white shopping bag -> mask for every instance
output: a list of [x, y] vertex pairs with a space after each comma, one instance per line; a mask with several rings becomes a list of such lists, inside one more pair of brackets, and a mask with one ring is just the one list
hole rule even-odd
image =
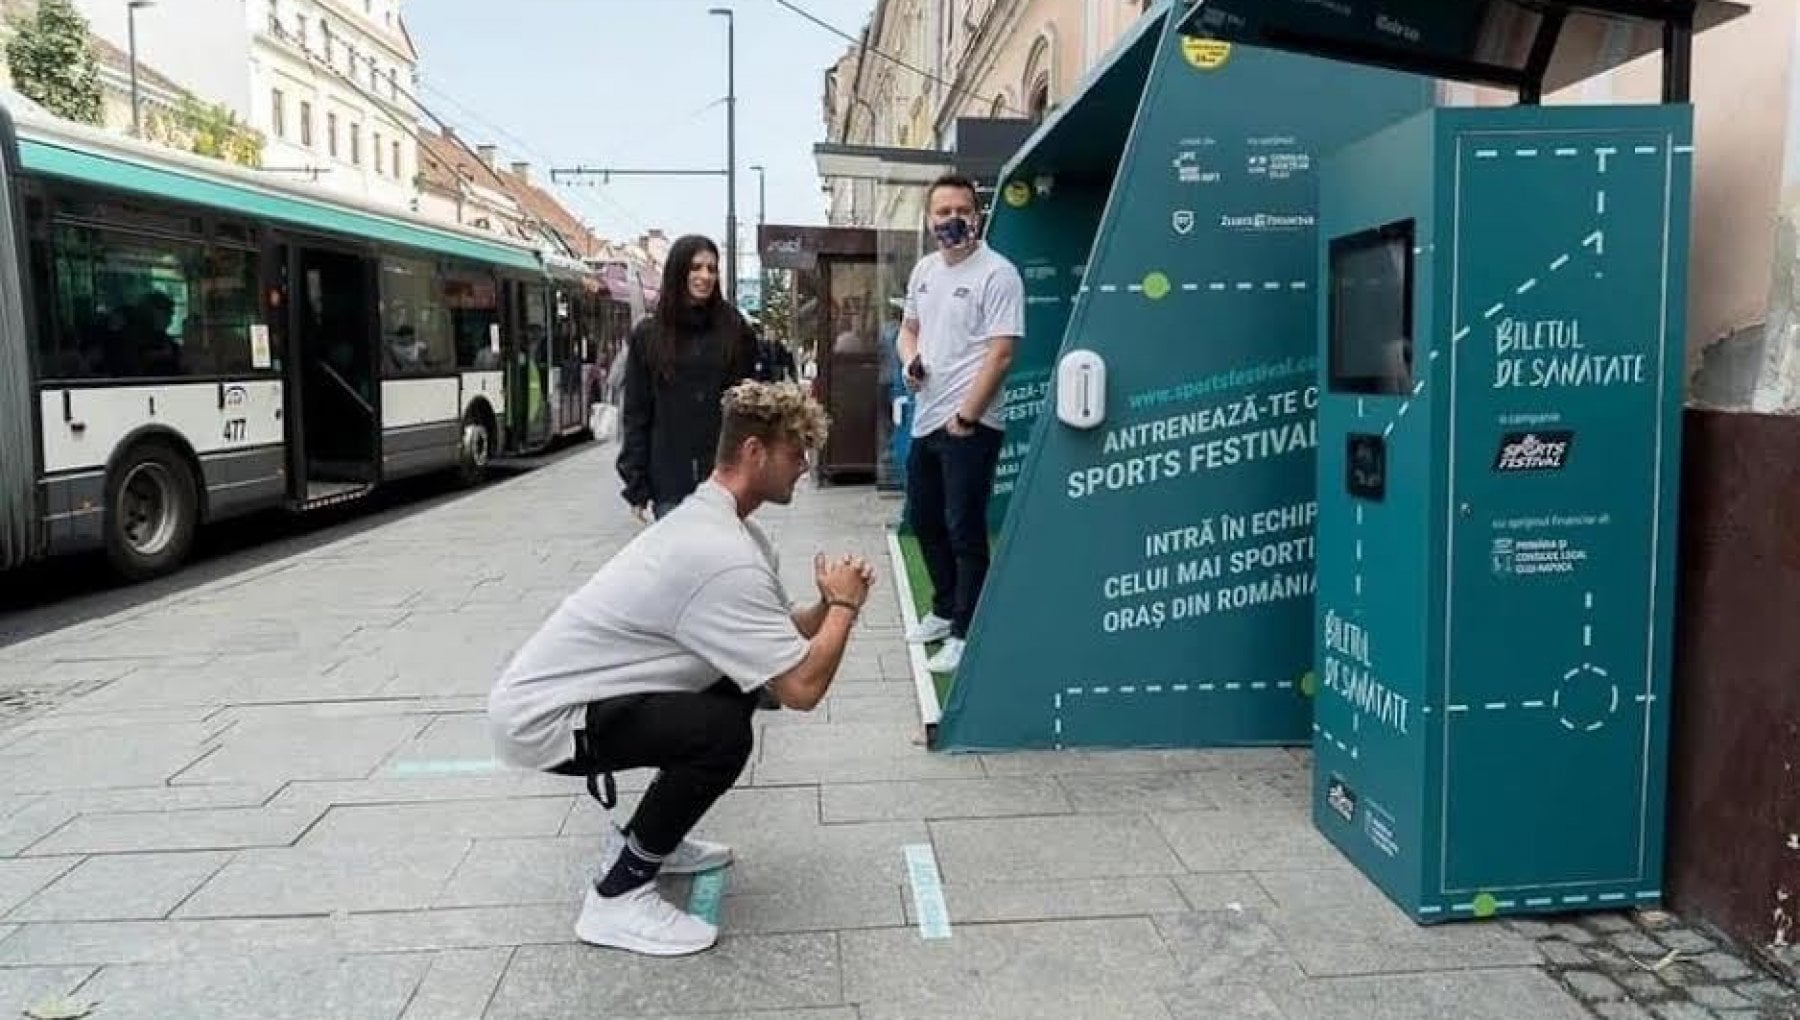
[[597, 403], [592, 405], [590, 415], [590, 429], [597, 441], [606, 442], [616, 437], [618, 422], [618, 409], [611, 404]]

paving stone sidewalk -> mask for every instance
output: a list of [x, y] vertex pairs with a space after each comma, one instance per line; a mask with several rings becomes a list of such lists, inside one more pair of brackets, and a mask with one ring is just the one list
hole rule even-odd
[[[1114, 1017], [1223, 1020], [1618, 1020], [1796, 1016], [1793, 993], [1688, 926], [1630, 915], [1421, 928], [1404, 919], [1309, 826], [1307, 754], [1283, 750], [935, 756], [917, 745], [917, 716], [888, 569], [829, 700], [815, 713], [758, 713], [759, 745], [744, 780], [703, 823], [704, 834], [736, 845], [739, 862], [726, 873], [721, 945], [695, 958], [656, 961], [578, 944], [570, 931], [604, 819], [575, 780], [505, 771], [492, 764], [481, 711], [491, 678], [518, 642], [637, 528], [616, 500], [611, 447], [600, 447], [376, 530], [3, 649], [0, 689], [64, 690], [68, 700], [0, 733], [0, 1017], [56, 995], [94, 1004], [93, 1018], [745, 1018]], [[815, 549], [881, 556], [895, 504], [866, 490], [826, 490], [766, 513], [796, 593], [807, 592]], [[943, 879], [952, 936], [922, 939], [902, 848], [929, 844]]]

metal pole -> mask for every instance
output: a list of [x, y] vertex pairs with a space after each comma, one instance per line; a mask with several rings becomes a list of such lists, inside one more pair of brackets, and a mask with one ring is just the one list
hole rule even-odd
[[142, 138], [141, 128], [139, 86], [137, 68], [137, 50], [135, 28], [136, 13], [140, 5], [135, 2], [128, 2], [128, 38], [133, 137]]
[[727, 112], [727, 202], [725, 291], [726, 299], [735, 304], [737, 272], [737, 243], [735, 133], [736, 125], [735, 102], [735, 14], [730, 8], [711, 8], [710, 13], [724, 16], [727, 21], [728, 75]]
[[759, 177], [759, 213], [758, 220], [759, 226], [766, 223], [766, 168], [759, 166], [757, 169]]

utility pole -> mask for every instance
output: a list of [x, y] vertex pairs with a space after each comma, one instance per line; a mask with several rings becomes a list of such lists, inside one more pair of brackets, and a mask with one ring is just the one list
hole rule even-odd
[[127, 0], [129, 65], [132, 117], [132, 135], [136, 138], [142, 138], [140, 97], [135, 23], [138, 10], [155, 5], [153, 0]]
[[736, 304], [737, 274], [737, 244], [735, 134], [736, 123], [735, 102], [735, 20], [733, 9], [716, 7], [709, 10], [710, 14], [725, 17], [727, 25], [728, 74], [727, 111], [727, 204], [725, 293], [728, 301]]

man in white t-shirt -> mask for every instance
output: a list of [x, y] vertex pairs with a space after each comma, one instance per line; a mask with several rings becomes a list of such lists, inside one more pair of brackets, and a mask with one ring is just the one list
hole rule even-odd
[[773, 545], [749, 516], [764, 503], [787, 504], [828, 428], [823, 410], [795, 383], [744, 382], [726, 392], [715, 472], [685, 502], [638, 535], [563, 603], [515, 655], [489, 695], [488, 722], [500, 758], [524, 768], [588, 777], [590, 791], [610, 810], [613, 771], [637, 768], [659, 769], [623, 831], [610, 826], [599, 873], [588, 890], [575, 932], [583, 941], [654, 955], [683, 955], [711, 947], [719, 934], [713, 924], [675, 908], [656, 891], [655, 875], [702, 872], [731, 862], [730, 848], [686, 837], [698, 820], [735, 783], [750, 755], [757, 694], [766, 687], [785, 708], [809, 711], [824, 697], [841, 662], [851, 627], [868, 593], [874, 571], [864, 559], [815, 557], [818, 603], [795, 610], [783, 588]]
[[933, 672], [954, 672], [960, 664], [964, 643], [989, 566], [988, 507], [1004, 433], [998, 414], [1003, 382], [1024, 329], [1024, 287], [1015, 265], [979, 240], [979, 203], [974, 184], [966, 178], [948, 174], [930, 185], [927, 201], [928, 219], [940, 249], [917, 262], [909, 280], [899, 346], [908, 386], [917, 391], [907, 469], [908, 519], [923, 551], [933, 590], [931, 612], [906, 634], [909, 642], [944, 642], [927, 664]]

